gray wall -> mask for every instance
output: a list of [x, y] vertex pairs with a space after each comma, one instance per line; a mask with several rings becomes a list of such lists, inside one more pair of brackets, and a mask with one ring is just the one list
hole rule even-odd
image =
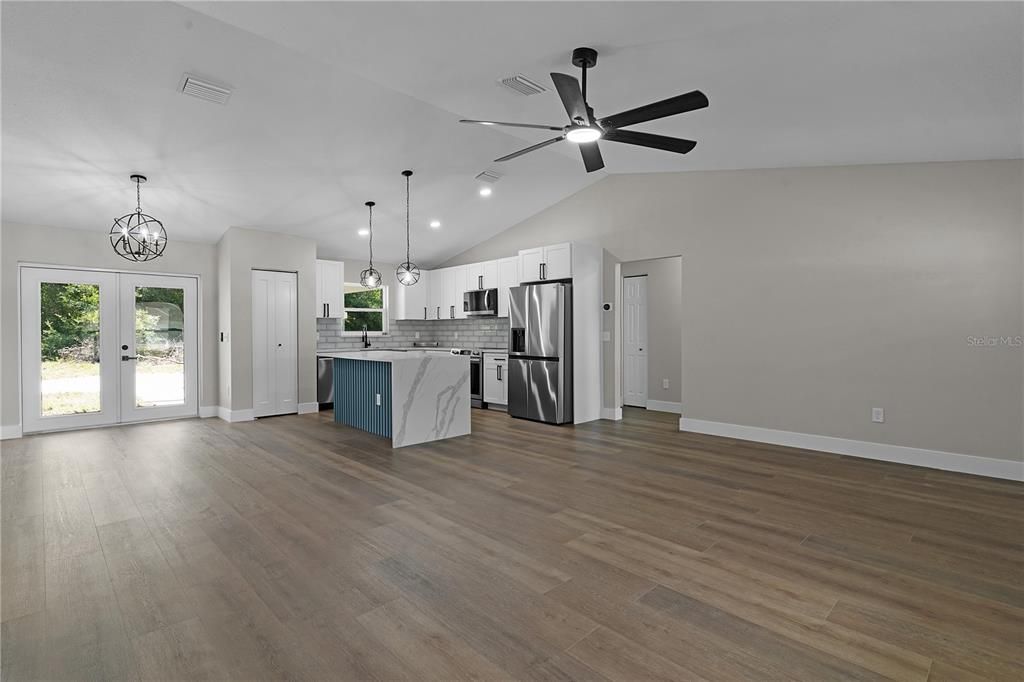
[[296, 272], [298, 279], [298, 403], [312, 403], [316, 401], [315, 326], [316, 285], [315, 272], [316, 242], [294, 236], [235, 227], [228, 230], [217, 245], [222, 282], [220, 308], [222, 316], [226, 311], [228, 318], [221, 317], [219, 329], [229, 331], [228, 340], [219, 344], [221, 361], [227, 364], [229, 383], [220, 387], [221, 406], [234, 411], [252, 409], [252, 269], [263, 269]]
[[[648, 349], [648, 399], [674, 403], [681, 403], [680, 378], [682, 374], [681, 356], [682, 342], [682, 259], [676, 256], [623, 263], [621, 267], [622, 276], [647, 275]], [[663, 378], [670, 381], [668, 390], [663, 388]]]
[[215, 245], [175, 240], [173, 234], [163, 257], [147, 264], [132, 263], [116, 255], [110, 247], [106, 228], [101, 226], [94, 231], [5, 223], [0, 228], [0, 337], [0, 423], [5, 427], [14, 427], [20, 423], [20, 395], [19, 390], [20, 362], [18, 354], [19, 338], [18, 263], [26, 263], [139, 272], [198, 275], [200, 284], [200, 406], [213, 407], [217, 405], [218, 354], [216, 346], [217, 314], [217, 266]]
[[[682, 349], [682, 402], [685, 417], [1013, 460], [1023, 459], [1022, 348], [974, 346], [969, 336], [1021, 336], [1024, 311], [1022, 273], [1022, 161], [1010, 160], [611, 176], [447, 262], [448, 266], [513, 254], [520, 246], [582, 240], [598, 243], [622, 262], [679, 253], [683, 256]], [[870, 423], [870, 409], [885, 407], [886, 423]]]

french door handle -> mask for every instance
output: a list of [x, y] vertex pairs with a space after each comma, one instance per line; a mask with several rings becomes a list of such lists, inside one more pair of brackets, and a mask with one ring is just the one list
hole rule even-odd
[[139, 356], [131, 356], [122, 354], [121, 359], [122, 361], [137, 360]]

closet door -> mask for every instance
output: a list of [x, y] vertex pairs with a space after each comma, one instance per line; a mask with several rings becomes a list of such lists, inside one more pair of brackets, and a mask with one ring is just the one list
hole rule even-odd
[[253, 270], [252, 290], [253, 368], [253, 412], [255, 417], [260, 417], [297, 412], [297, 274], [259, 270]]

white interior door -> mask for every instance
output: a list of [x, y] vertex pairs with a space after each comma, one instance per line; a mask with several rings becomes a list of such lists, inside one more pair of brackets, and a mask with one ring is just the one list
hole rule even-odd
[[648, 376], [647, 319], [647, 275], [623, 278], [623, 351], [624, 359], [623, 396], [624, 404], [632, 406], [646, 407], [648, 390], [647, 381]]
[[119, 421], [118, 409], [117, 302], [117, 273], [25, 267], [21, 269], [22, 428], [25, 433], [115, 424]]
[[197, 282], [195, 278], [128, 273], [119, 274], [120, 304], [120, 334], [118, 350], [120, 367], [121, 422], [127, 422], [198, 415], [198, 313]]
[[253, 379], [253, 408], [255, 418], [297, 412], [297, 323], [297, 274], [253, 269], [252, 279]]

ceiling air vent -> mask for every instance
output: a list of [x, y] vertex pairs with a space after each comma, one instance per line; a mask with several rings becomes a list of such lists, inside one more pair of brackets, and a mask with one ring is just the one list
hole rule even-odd
[[492, 184], [497, 182], [502, 176], [502, 175], [496, 172], [490, 170], [486, 170], [475, 176], [475, 179], [484, 182], [490, 183]]
[[504, 78], [501, 81], [502, 85], [522, 95], [533, 95], [545, 92], [547, 89], [543, 86], [535, 81], [521, 74], [516, 75]]
[[190, 74], [185, 74], [181, 82], [180, 91], [184, 94], [220, 104], [226, 104], [231, 94], [231, 89], [226, 86], [213, 83]]

